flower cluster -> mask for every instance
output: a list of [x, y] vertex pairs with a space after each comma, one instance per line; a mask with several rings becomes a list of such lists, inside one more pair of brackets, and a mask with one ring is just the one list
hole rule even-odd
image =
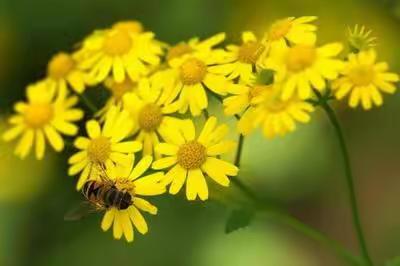
[[[275, 22], [260, 36], [248, 31], [242, 33], [240, 43], [226, 45], [224, 32], [205, 39], [193, 38], [170, 46], [158, 40], [137, 21], [121, 21], [108, 28], [95, 31], [83, 40], [75, 51], [58, 53], [49, 61], [46, 78], [27, 88], [27, 102], [20, 102], [15, 105], [16, 114], [9, 118], [11, 126], [3, 135], [4, 140], [9, 141], [20, 138], [14, 153], [22, 158], [26, 157], [34, 145], [36, 158], [43, 159], [47, 141], [56, 152], [61, 152], [65, 146], [63, 136], [74, 137], [73, 146], [77, 151], [68, 159], [70, 176], [79, 176], [76, 188], [90, 195], [89, 181], [108, 182], [110, 188], [131, 199], [127, 208], [110, 201], [110, 193], [95, 193], [96, 206], [106, 210], [101, 227], [105, 231], [113, 226], [114, 237], [118, 239], [124, 235], [127, 241], [134, 241], [133, 226], [143, 235], [148, 231], [147, 224], [140, 211], [156, 214], [158, 209], [142, 197], [159, 195], [164, 193], [177, 194], [184, 186], [187, 200], [207, 200], [209, 196], [208, 182], [212, 180], [225, 187], [238, 175], [239, 167], [221, 157], [235, 149], [236, 142], [225, 139], [230, 130], [226, 124], [219, 124], [216, 117], [208, 115], [210, 97], [214, 97], [220, 102], [226, 116], [237, 118], [236, 131], [245, 136], [260, 127], [267, 138], [282, 136], [295, 130], [299, 123], [308, 123], [318, 102], [315, 95], [324, 95], [325, 100], [342, 99], [348, 96], [350, 107], [362, 106], [365, 110], [383, 104], [382, 92], [394, 94], [399, 75], [388, 72], [388, 64], [384, 62], [376, 63], [376, 51], [372, 49], [370, 32], [350, 30], [350, 45], [359, 45], [346, 55], [341, 54], [344, 47], [340, 42], [318, 44], [316, 17], [285, 18]], [[76, 123], [84, 117], [84, 112], [74, 105], [89, 90], [108, 90], [109, 98], [97, 112], [84, 123], [87, 132], [79, 136]], [[202, 121], [201, 114], [206, 118], [201, 130], [196, 130], [197, 121]]]

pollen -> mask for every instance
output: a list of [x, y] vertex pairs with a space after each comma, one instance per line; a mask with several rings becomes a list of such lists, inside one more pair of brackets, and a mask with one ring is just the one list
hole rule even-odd
[[120, 177], [115, 179], [115, 184], [116, 188], [120, 191], [127, 192], [133, 196], [135, 195], [135, 189], [134, 182], [126, 178], [122, 178]]
[[69, 54], [65, 53], [60, 53], [56, 55], [55, 55], [50, 61], [48, 65], [48, 71], [47, 71], [49, 76], [54, 79], [61, 79], [66, 77], [74, 67], [75, 66], [75, 62], [74, 60]]
[[290, 30], [292, 26], [292, 24], [291, 20], [287, 19], [282, 19], [284, 20], [279, 20], [272, 24], [268, 33], [268, 39], [273, 41], [278, 40], [286, 36]]
[[113, 25], [113, 29], [120, 31], [122, 31], [128, 33], [137, 34], [143, 32], [143, 26], [140, 22], [136, 21], [123, 21], [116, 23]]
[[178, 58], [193, 51], [193, 50], [188, 44], [184, 43], [180, 43], [170, 48], [167, 55], [167, 60], [169, 61], [175, 58]]
[[255, 64], [265, 48], [264, 45], [261, 44], [257, 42], [244, 42], [239, 49], [238, 54], [238, 58], [240, 62], [250, 64]]
[[311, 66], [312, 66], [316, 59], [316, 50], [313, 46], [301, 45], [297, 45], [292, 47], [291, 47], [288, 52], [286, 59], [286, 63], [289, 70], [294, 72], [298, 72], [302, 71]]
[[138, 121], [140, 128], [146, 131], [153, 131], [157, 129], [161, 123], [163, 118], [163, 116], [160, 107], [154, 104], [148, 104], [144, 106], [143, 106], [139, 113], [138, 120]]
[[24, 116], [25, 123], [30, 127], [33, 128], [41, 128], [43, 127], [50, 122], [54, 115], [54, 111], [52, 105], [48, 104], [30, 104], [25, 111]]
[[207, 72], [207, 70], [206, 66], [204, 62], [195, 58], [189, 58], [181, 65], [180, 70], [180, 75], [182, 82], [186, 85], [193, 85], [202, 82], [202, 81], [205, 76]]
[[349, 70], [349, 77], [354, 84], [358, 86], [365, 86], [371, 84], [373, 81], [375, 76], [375, 72], [374, 71], [373, 66], [367, 65], [358, 65]]
[[133, 91], [134, 88], [136, 84], [131, 81], [131, 80], [127, 78], [123, 82], [117, 83], [119, 82], [115, 82], [111, 85], [107, 87], [110, 91], [115, 99], [116, 101], [120, 101], [125, 94], [129, 92]]
[[111, 153], [111, 143], [109, 139], [103, 136], [99, 137], [91, 140], [87, 150], [88, 154], [88, 157], [92, 163], [105, 163], [109, 157]]
[[105, 39], [103, 44], [103, 48], [104, 52], [110, 56], [121, 56], [126, 54], [131, 50], [133, 43], [131, 38], [128, 32], [119, 30], [109, 32]]
[[198, 168], [206, 161], [207, 155], [205, 146], [196, 141], [191, 141], [180, 146], [180, 147], [177, 154], [178, 163], [184, 168], [189, 170], [190, 169], [196, 169]]

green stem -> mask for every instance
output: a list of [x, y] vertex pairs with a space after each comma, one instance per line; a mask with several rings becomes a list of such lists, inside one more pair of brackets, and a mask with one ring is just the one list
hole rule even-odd
[[[324, 245], [332, 250], [339, 256], [346, 260], [350, 265], [360, 265], [360, 261], [357, 257], [353, 255], [337, 242], [329, 238], [329, 237], [315, 229], [303, 223], [297, 219], [286, 213], [278, 209], [273, 205], [267, 204], [249, 187], [245, 184], [237, 177], [231, 177], [231, 181], [253, 202], [255, 206], [261, 209], [266, 214], [280, 223], [285, 224], [295, 230], [302, 233], [311, 239], [315, 240], [315, 241]], [[244, 141], [244, 136], [240, 134], [238, 142], [238, 146], [235, 158], [235, 165], [239, 167], [240, 165], [241, 158]]]
[[77, 95], [81, 100], [93, 113], [94, 115], [98, 110], [98, 109], [93, 102], [82, 93], [76, 93]]
[[326, 100], [323, 100], [322, 95], [316, 91], [316, 93], [319, 99], [319, 105], [323, 108], [329, 119], [334, 129], [339, 145], [343, 160], [347, 185], [348, 187], [349, 197], [352, 215], [353, 221], [353, 225], [355, 229], [359, 244], [362, 255], [365, 261], [366, 265], [372, 266], [373, 263], [369, 254], [362, 228], [358, 207], [352, 171], [347, 147], [343, 133], [339, 122], [334, 111], [331, 107]]

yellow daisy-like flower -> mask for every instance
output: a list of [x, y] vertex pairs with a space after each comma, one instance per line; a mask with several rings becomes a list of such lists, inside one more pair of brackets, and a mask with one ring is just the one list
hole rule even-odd
[[141, 212], [141, 211], [149, 213], [153, 215], [157, 214], [157, 208], [149, 202], [141, 197], [144, 196], [155, 196], [165, 193], [166, 190], [164, 185], [160, 183], [164, 175], [162, 172], [158, 172], [147, 175], [144, 175], [152, 163], [152, 156], [144, 156], [135, 166], [132, 162], [130, 166], [110, 168], [107, 172], [107, 176], [114, 182], [117, 189], [121, 191], [125, 191], [130, 193], [132, 197], [132, 205], [126, 209], [122, 210], [113, 207], [107, 210], [103, 218], [101, 225], [102, 231], [108, 231], [113, 225], [113, 235], [115, 239], [120, 239], [124, 235], [126, 240], [131, 243], [134, 239], [134, 227], [140, 233], [144, 235], [148, 232], [148, 226]]
[[[149, 79], [142, 79], [139, 83], [137, 91], [134, 93], [129, 93], [124, 96], [123, 103], [124, 109], [129, 112], [134, 125], [132, 132], [136, 136], [135, 139], [143, 144], [143, 154], [148, 155], [152, 155], [154, 151], [154, 147], [160, 142], [160, 137], [166, 139], [165, 131], [166, 131], [168, 127], [179, 125], [179, 119], [167, 115], [177, 111], [178, 107], [177, 104], [172, 104], [166, 105], [164, 101], [160, 98], [161, 94], [159, 87], [153, 86]], [[160, 155], [156, 153], [156, 158]]]
[[385, 62], [376, 63], [376, 53], [373, 49], [366, 51], [362, 51], [357, 54], [350, 54], [342, 72], [343, 76], [334, 81], [331, 88], [335, 91], [335, 95], [338, 100], [343, 99], [346, 95], [350, 95], [349, 100], [349, 106], [353, 108], [357, 107], [360, 103], [365, 110], [371, 109], [373, 105], [380, 106], [383, 104], [382, 92], [392, 94], [396, 91], [396, 87], [393, 83], [399, 81], [399, 75], [394, 73], [388, 72], [388, 64]]
[[170, 48], [167, 55], [168, 68], [157, 72], [151, 77], [155, 84], [159, 84], [164, 88], [160, 99], [165, 99], [165, 103], [170, 103], [178, 97], [181, 104], [180, 113], [185, 113], [190, 108], [191, 113], [196, 116], [201, 114], [201, 111], [208, 106], [208, 99], [206, 93], [205, 87], [220, 95], [224, 95], [228, 79], [221, 74], [215, 74], [210, 71], [210, 67], [218, 63], [225, 62], [227, 58], [227, 53], [222, 49], [213, 48], [225, 39], [225, 33], [220, 33], [201, 42], [196, 38], [190, 40], [186, 43], [181, 43]]
[[318, 19], [316, 16], [304, 16], [298, 18], [290, 17], [278, 20], [273, 23], [265, 35], [264, 39], [268, 47], [272, 49], [278, 48], [287, 47], [287, 43], [291, 44], [291, 45], [295, 44], [314, 45], [316, 41], [316, 33], [317, 27], [311, 23]]
[[108, 78], [104, 83], [104, 87], [110, 92], [110, 96], [104, 106], [96, 115], [97, 116], [102, 118], [100, 119], [104, 119], [107, 112], [114, 106], [116, 106], [122, 108], [123, 96], [128, 93], [130, 92], [134, 92], [137, 88], [138, 87], [137, 82], [135, 82], [131, 81], [131, 79], [127, 77], [124, 81], [120, 82], [116, 82], [113, 78]]
[[255, 35], [251, 32], [242, 32], [242, 42], [241, 46], [233, 45], [228, 45], [227, 48], [228, 51], [227, 58], [228, 63], [215, 66], [211, 67], [211, 72], [218, 74], [222, 74], [226, 76], [230, 80], [234, 79], [239, 78], [241, 82], [248, 83], [254, 78], [254, 71], [262, 55], [266, 50], [264, 44], [258, 41]]
[[296, 122], [307, 123], [310, 121], [310, 112], [314, 111], [314, 107], [309, 103], [294, 96], [287, 100], [282, 100], [280, 96], [280, 88], [275, 85], [271, 85], [263, 89], [263, 93], [259, 95], [257, 104], [248, 108], [238, 123], [238, 129], [241, 134], [246, 135], [250, 134], [256, 127], [261, 126], [264, 134], [268, 138], [272, 138], [278, 135], [282, 136], [289, 132], [296, 130]]
[[311, 97], [312, 91], [312, 87], [320, 91], [324, 90], [326, 86], [326, 80], [332, 80], [336, 78], [343, 66], [343, 62], [335, 58], [341, 51], [343, 47], [341, 43], [331, 43], [318, 48], [312, 45], [295, 45], [288, 48], [282, 47], [271, 52], [270, 56], [265, 62], [264, 68], [276, 71], [275, 78], [275, 82], [282, 82], [282, 100], [289, 100], [293, 95], [297, 95], [301, 99], [306, 99]]
[[73, 176], [81, 172], [77, 186], [77, 190], [81, 189], [84, 184], [92, 174], [97, 172], [91, 172], [99, 165], [104, 165], [108, 169], [118, 165], [126, 165], [129, 160], [134, 154], [142, 149], [142, 143], [135, 141], [122, 141], [130, 134], [133, 125], [126, 111], [119, 111], [117, 107], [110, 109], [105, 118], [104, 124], [101, 126], [99, 122], [95, 120], [91, 120], [86, 123], [86, 130], [89, 137], [77, 137], [73, 144], [80, 151], [71, 156], [68, 161], [71, 165], [68, 171], [69, 176]]
[[73, 123], [83, 118], [83, 111], [72, 107], [78, 103], [78, 98], [74, 96], [68, 98], [67, 89], [55, 90], [49, 89], [46, 82], [41, 82], [27, 87], [27, 102], [18, 102], [15, 106], [15, 110], [18, 114], [12, 115], [8, 121], [13, 127], [4, 133], [3, 138], [6, 141], [11, 141], [21, 136], [15, 152], [19, 157], [24, 158], [28, 155], [33, 146], [35, 146], [36, 159], [42, 159], [45, 153], [46, 139], [56, 152], [62, 151], [64, 147], [64, 142], [61, 134], [69, 136], [73, 136], [77, 134], [79, 128]]
[[244, 111], [249, 107], [254, 105], [260, 102], [261, 97], [264, 92], [270, 88], [270, 85], [261, 85], [257, 84], [251, 85], [247, 85], [233, 84], [229, 89], [229, 93], [234, 95], [226, 97], [223, 101], [224, 111], [225, 115], [229, 116], [242, 113]]
[[228, 176], [236, 176], [239, 169], [234, 165], [218, 158], [219, 156], [232, 150], [236, 144], [232, 141], [224, 141], [223, 139], [228, 132], [228, 127], [224, 125], [217, 126], [217, 119], [214, 117], [210, 117], [205, 124], [203, 129], [198, 137], [196, 138], [194, 123], [190, 120], [185, 120], [183, 125], [179, 131], [170, 130], [170, 141], [167, 143], [160, 143], [155, 149], [168, 157], [157, 160], [153, 163], [153, 169], [161, 169], [170, 168], [163, 181], [166, 185], [170, 184], [169, 191], [172, 194], [177, 194], [186, 182], [186, 196], [188, 200], [194, 200], [198, 197], [203, 201], [209, 198], [208, 187], [206, 182], [205, 175], [209, 177], [222, 186], [229, 186], [230, 181]]
[[87, 82], [85, 72], [79, 68], [76, 56], [64, 52], [60, 52], [51, 58], [48, 64], [47, 69], [47, 76], [46, 81], [48, 82], [51, 89], [65, 89], [68, 87], [78, 93], [82, 93], [84, 91], [86, 82]]
[[90, 80], [97, 82], [102, 82], [111, 74], [115, 81], [120, 82], [124, 81], [127, 75], [131, 80], [135, 81], [148, 74], [150, 70], [160, 63], [160, 57], [163, 53], [161, 44], [154, 39], [154, 34], [150, 32], [135, 32], [129, 29], [129, 27], [115, 25], [109, 30], [97, 31], [91, 35], [84, 41], [83, 46], [78, 53], [81, 60], [80, 67], [89, 71]]

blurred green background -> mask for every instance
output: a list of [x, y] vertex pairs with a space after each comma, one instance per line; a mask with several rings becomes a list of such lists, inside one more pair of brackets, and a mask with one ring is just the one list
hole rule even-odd
[[[81, 200], [81, 195], [74, 190], [74, 179], [67, 176], [66, 158], [72, 153], [68, 150], [62, 154], [47, 154], [45, 160], [39, 162], [32, 159], [21, 161], [12, 155], [12, 146], [0, 143], [0, 266], [98, 265], [173, 266], [291, 266], [344, 265], [323, 247], [284, 226], [259, 218], [251, 226], [228, 235], [224, 235], [224, 226], [231, 207], [213, 200], [204, 204], [187, 202], [181, 197], [164, 196], [156, 200], [160, 215], [148, 218], [150, 233], [145, 236], [137, 235], [133, 244], [112, 240], [112, 232], [102, 233], [99, 226], [101, 215], [93, 215], [79, 222], [63, 222], [63, 214]], [[119, 20], [138, 19], [163, 41], [174, 43], [196, 36], [205, 37], [225, 30], [229, 35], [229, 41], [238, 41], [242, 30], [264, 31], [272, 20], [287, 16], [319, 15], [319, 42], [345, 41], [345, 30], [348, 25], [363, 24], [372, 29], [378, 38], [378, 51], [382, 60], [387, 60], [397, 73], [400, 69], [400, 56], [398, 52], [400, 17], [400, 1], [363, 0], [281, 0], [277, 1], [179, 0], [115, 1], [97, 0], [0, 0], [0, 95], [1, 133], [5, 127], [4, 119], [12, 110], [12, 103], [23, 98], [25, 85], [43, 77], [49, 57], [60, 50], [68, 50], [92, 30], [106, 27]], [[284, 138], [268, 141], [256, 132], [246, 141], [243, 157], [242, 178], [262, 195], [281, 200], [301, 220], [318, 228], [356, 252], [357, 246], [353, 234], [341, 162], [331, 128], [322, 113], [316, 112], [312, 123]], [[347, 109], [342, 105], [337, 106], [349, 145], [356, 178], [357, 188], [366, 235], [373, 258], [381, 266], [385, 260], [400, 254], [400, 213], [397, 208], [400, 197], [400, 124], [398, 118], [400, 114], [400, 94], [385, 98], [385, 106], [368, 112]]]

